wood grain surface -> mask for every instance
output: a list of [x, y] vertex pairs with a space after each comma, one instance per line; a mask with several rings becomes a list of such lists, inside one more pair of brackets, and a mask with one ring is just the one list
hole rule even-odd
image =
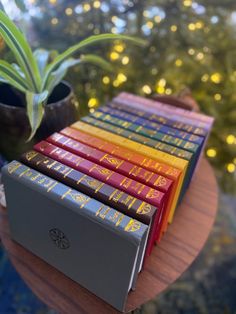
[[[165, 289], [177, 279], [191, 264], [204, 246], [213, 225], [217, 210], [218, 196], [218, 192], [217, 185], [213, 171], [207, 161], [203, 159], [200, 164], [197, 172], [186, 194], [182, 203], [177, 209], [173, 224], [169, 226], [168, 230], [159, 245], [155, 247], [151, 255], [148, 259], [144, 270], [139, 275], [136, 291], [130, 293], [127, 301], [126, 312], [130, 312], [149, 300], [153, 298]], [[68, 314], [97, 313], [108, 314], [119, 313], [107, 304], [39, 258], [10, 239], [7, 215], [7, 209], [0, 208], [0, 237], [12, 263], [22, 278], [26, 283], [39, 298], [50, 307], [63, 314]]]

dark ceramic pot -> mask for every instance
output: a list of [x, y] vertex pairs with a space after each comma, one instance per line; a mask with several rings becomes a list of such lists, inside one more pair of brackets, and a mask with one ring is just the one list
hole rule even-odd
[[45, 107], [45, 114], [41, 125], [32, 141], [27, 143], [26, 141], [30, 134], [30, 127], [25, 107], [24, 95], [16, 92], [7, 84], [0, 84], [0, 152], [6, 159], [10, 160], [19, 158], [20, 155], [27, 150], [32, 148], [35, 143], [45, 138], [54, 132], [58, 131], [74, 122], [78, 119], [78, 111], [76, 98], [70, 85], [66, 82], [62, 82], [55, 88], [48, 101], [48, 103]]

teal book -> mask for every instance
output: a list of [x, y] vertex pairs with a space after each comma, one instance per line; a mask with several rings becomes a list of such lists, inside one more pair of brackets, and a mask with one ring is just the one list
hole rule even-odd
[[16, 161], [14, 161], [4, 167], [2, 171], [6, 197], [11, 236], [17, 242], [99, 297], [120, 311], [124, 310], [128, 293], [134, 286], [138, 273], [141, 269], [148, 232], [148, 227], [144, 224], [106, 205], [47, 176]]

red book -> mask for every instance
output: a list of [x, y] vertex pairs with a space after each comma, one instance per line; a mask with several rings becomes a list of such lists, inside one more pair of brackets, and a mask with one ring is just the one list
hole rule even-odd
[[47, 138], [47, 141], [55, 145], [65, 149], [75, 154], [90, 160], [94, 162], [104, 166], [108, 168], [124, 175], [151, 187], [158, 190], [169, 194], [173, 181], [163, 176], [145, 169], [130, 162], [123, 159], [117, 157], [111, 154], [105, 153], [101, 150], [97, 149], [85, 144], [81, 143], [78, 137], [78, 140], [74, 140], [68, 137], [58, 133], [54, 133], [54, 134]]
[[163, 218], [163, 213], [165, 201], [165, 195], [164, 193], [144, 185], [141, 183], [131, 179], [125, 176], [115, 172], [109, 169], [99, 165], [84, 158], [80, 157], [54, 145], [45, 141], [41, 141], [41, 142], [35, 145], [34, 148], [35, 150], [64, 164], [93, 177], [97, 179], [121, 190], [135, 197], [153, 205], [159, 209], [158, 211], [159, 215], [156, 215], [154, 223], [155, 227], [151, 236], [151, 241], [152, 245], [153, 245], [160, 231], [162, 216]]

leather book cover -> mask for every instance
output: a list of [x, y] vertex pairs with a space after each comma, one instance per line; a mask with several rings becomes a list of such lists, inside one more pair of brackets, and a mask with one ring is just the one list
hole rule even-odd
[[5, 186], [7, 206], [11, 235], [13, 239], [57, 269], [120, 311], [124, 311], [126, 299], [142, 261], [142, 255], [147, 235], [148, 227], [140, 222], [121, 213], [81, 193], [18, 162], [14, 161], [3, 168], [3, 181]]
[[158, 162], [165, 163], [170, 166], [172, 166], [179, 169], [181, 172], [178, 183], [176, 187], [176, 192], [175, 197], [172, 203], [172, 206], [170, 214], [167, 221], [171, 222], [173, 218], [174, 212], [176, 208], [179, 198], [185, 176], [186, 171], [188, 164], [186, 160], [173, 156], [144, 145], [118, 135], [98, 128], [92, 125], [79, 121], [71, 125], [71, 127], [94, 136], [96, 133], [96, 137], [103, 139], [115, 144], [133, 151], [136, 153], [144, 155], [150, 159], [154, 159]]
[[[158, 238], [162, 228], [163, 220], [164, 215], [162, 213], [166, 208], [166, 195], [162, 192], [144, 185], [125, 176], [119, 174], [107, 168], [101, 166], [84, 158], [80, 157], [54, 145], [46, 141], [42, 141], [33, 147], [35, 150], [64, 164], [74, 169], [82, 172], [114, 187], [137, 198], [146, 202], [156, 207], [157, 209], [158, 215], [155, 215], [155, 219], [154, 223], [153, 234], [151, 234], [151, 244], [153, 245]], [[159, 220], [159, 216], [163, 217]]]
[[[111, 104], [107, 106], [102, 106], [97, 109], [98, 112], [102, 112], [113, 116], [133, 123], [137, 125], [137, 127], [140, 126], [144, 127], [151, 130], [155, 131], [154, 135], [155, 134], [161, 136], [159, 133], [172, 136], [172, 137], [181, 139], [185, 142], [186, 140], [186, 144], [190, 142], [195, 144], [202, 145], [204, 141], [204, 137], [195, 135], [190, 133], [173, 128], [162, 124], [161, 123], [153, 122], [147, 119], [140, 117], [137, 115], [128, 113], [121, 110], [119, 105], [117, 105], [117, 109], [113, 109], [116, 108], [116, 104], [112, 104], [115, 106], [111, 108]], [[184, 148], [184, 145], [182, 145], [182, 148]], [[152, 132], [149, 134], [152, 135]]]
[[170, 115], [168, 115], [156, 109], [152, 108], [147, 109], [142, 103], [134, 102], [131, 100], [124, 99], [124, 98], [117, 97], [112, 100], [113, 101], [107, 105], [111, 106], [113, 108], [119, 108], [119, 110], [124, 110], [124, 111], [129, 113], [133, 113], [139, 116], [140, 117], [147, 119], [153, 122], [161, 123], [168, 126], [199, 136], [206, 136], [208, 131], [203, 128], [200, 128], [188, 123], [184, 123], [173, 118], [170, 118]]

